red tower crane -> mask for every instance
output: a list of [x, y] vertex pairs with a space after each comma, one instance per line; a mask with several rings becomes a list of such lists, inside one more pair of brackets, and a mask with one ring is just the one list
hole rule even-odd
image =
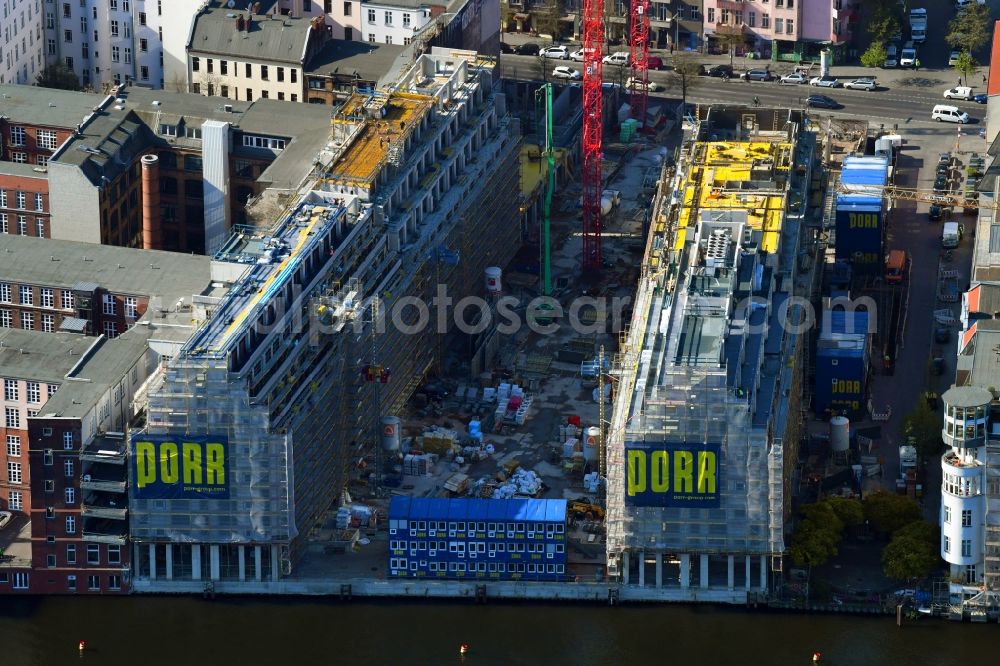
[[649, 26], [649, 0], [631, 0], [630, 58], [633, 83], [630, 93], [630, 102], [633, 118], [639, 121], [640, 125], [645, 125], [648, 99]]
[[601, 270], [601, 205], [603, 186], [602, 161], [602, 135], [603, 131], [602, 112], [602, 66], [604, 35], [604, 0], [583, 0], [582, 10], [583, 18], [583, 114], [582, 155], [583, 159], [582, 182], [583, 243], [582, 266], [584, 272]]

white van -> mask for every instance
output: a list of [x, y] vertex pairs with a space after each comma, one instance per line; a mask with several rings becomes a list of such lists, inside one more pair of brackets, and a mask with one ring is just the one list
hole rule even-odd
[[944, 105], [935, 105], [933, 109], [931, 119], [933, 120], [964, 124], [969, 122], [969, 117], [967, 113], [954, 106]]

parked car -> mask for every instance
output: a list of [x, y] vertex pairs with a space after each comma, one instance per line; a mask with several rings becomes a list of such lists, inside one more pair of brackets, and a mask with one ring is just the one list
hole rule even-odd
[[891, 43], [886, 46], [886, 59], [881, 67], [886, 68], [895, 68], [899, 66], [898, 58], [899, 52], [898, 48], [895, 44]]
[[948, 66], [951, 67], [957, 64], [959, 58], [961, 54], [961, 52], [957, 50], [952, 50], [949, 56], [948, 62]]
[[780, 84], [803, 84], [808, 83], [809, 80], [807, 76], [800, 72], [795, 72], [781, 77], [779, 81]]
[[944, 344], [950, 342], [951, 332], [949, 328], [943, 326], [935, 327], [934, 338], [935, 343], [940, 344]]
[[647, 69], [652, 70], [663, 70], [667, 68], [664, 62], [661, 58], [654, 56], [649, 56], [647, 62]]
[[944, 91], [943, 96], [946, 99], [950, 99], [973, 100], [974, 95], [971, 87], [965, 86], [958, 86]]
[[628, 66], [630, 58], [629, 52], [616, 52], [604, 56], [603, 63], [606, 64], [621, 66]]
[[569, 58], [574, 61], [581, 62], [584, 60], [584, 51], [581, 49], [574, 51], [569, 54]]
[[932, 204], [929, 209], [928, 216], [930, 221], [939, 221], [942, 219], [943, 211], [943, 207], [939, 204]]
[[950, 188], [948, 184], [949, 179], [947, 175], [938, 175], [933, 184], [933, 191], [936, 193], [942, 193], [948, 191]]
[[878, 87], [875, 79], [871, 77], [863, 77], [842, 84], [845, 89], [852, 89], [870, 91], [875, 91]]
[[514, 48], [504, 42], [500, 42], [500, 54], [514, 54], [515, 52]]
[[979, 104], [986, 104], [988, 100], [988, 95], [984, 93], [979, 93], [981, 94], [977, 94], [973, 97], [973, 101]]
[[625, 88], [631, 90], [641, 90], [644, 88], [649, 92], [655, 92], [663, 89], [662, 85], [652, 81], [642, 82], [641, 80], [630, 77], [626, 80]]
[[518, 55], [538, 55], [540, 51], [540, 45], [533, 43], [526, 43], [519, 46], [516, 51]]
[[917, 50], [911, 46], [909, 47], [904, 47], [901, 51], [899, 61], [899, 67], [914, 67], [917, 56]]
[[558, 79], [575, 80], [582, 78], [582, 74], [578, 71], [568, 66], [558, 66], [553, 69], [552, 74], [553, 77]]
[[833, 88], [841, 87], [842, 85], [835, 77], [825, 76], [818, 76], [813, 78], [809, 82], [810, 86], [826, 87]]
[[729, 65], [721, 64], [715, 66], [708, 70], [708, 76], [713, 77], [718, 77], [723, 78], [727, 76], [732, 77], [734, 73], [733, 67]]
[[558, 46], [553, 46], [543, 49], [540, 54], [543, 58], [562, 59], [569, 59], [569, 51], [567, 47], [563, 45]]
[[760, 81], [769, 82], [775, 80], [776, 77], [768, 70], [760, 69], [755, 69], [753, 70], [749, 70], [741, 74], [739, 78], [749, 81]]
[[842, 108], [842, 105], [835, 100], [825, 95], [810, 95], [806, 101], [808, 106], [817, 108], [834, 109]]

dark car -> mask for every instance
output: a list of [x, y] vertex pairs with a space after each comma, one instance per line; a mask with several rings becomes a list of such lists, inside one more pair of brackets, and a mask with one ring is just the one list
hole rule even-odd
[[986, 104], [988, 98], [987, 94], [979, 93], [981, 94], [977, 94], [973, 97], [973, 101], [980, 104]]
[[505, 42], [500, 42], [500, 53], [505, 54], [511, 54], [515, 53], [515, 49]]
[[516, 53], [520, 55], [538, 55], [540, 51], [540, 48], [538, 44], [530, 43], [526, 43], [521, 45], [517, 48]]
[[713, 77], [718, 77], [722, 78], [727, 77], [732, 77], [734, 71], [731, 65], [720, 64], [713, 67], [708, 70], [708, 76]]
[[935, 328], [934, 337], [935, 343], [940, 344], [948, 343], [950, 339], [950, 328], [940, 326]]
[[945, 175], [939, 175], [935, 180], [933, 186], [934, 192], [943, 192], [948, 191], [948, 177]]
[[816, 108], [835, 109], [842, 108], [842, 105], [835, 100], [825, 95], [811, 95], [806, 99], [807, 106]]
[[929, 209], [928, 215], [931, 221], [939, 221], [942, 219], [943, 211], [943, 207], [939, 204], [932, 204]]
[[947, 152], [939, 154], [938, 165], [943, 164], [950, 165], [952, 160], [952, 155], [950, 152]]
[[936, 176], [948, 175], [950, 171], [950, 165], [945, 162], [939, 162], [936, 168]]
[[650, 70], [662, 70], [666, 68], [665, 64], [661, 58], [654, 56], [649, 56], [647, 63], [647, 68]]

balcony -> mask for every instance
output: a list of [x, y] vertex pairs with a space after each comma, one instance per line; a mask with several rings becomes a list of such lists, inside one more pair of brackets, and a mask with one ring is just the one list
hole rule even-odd
[[81, 510], [84, 517], [104, 518], [114, 520], [125, 520], [127, 516], [126, 500], [119, 495], [100, 492], [92, 492], [85, 497], [82, 503]]
[[97, 491], [124, 494], [126, 490], [126, 473], [123, 465], [104, 463], [94, 463], [81, 478], [80, 488], [85, 491]]
[[81, 451], [80, 458], [83, 462], [106, 463], [110, 465], [124, 465], [126, 456], [126, 445], [124, 435], [117, 433], [109, 433], [95, 438]]
[[85, 518], [83, 523], [82, 537], [84, 541], [89, 542], [123, 545], [126, 541], [128, 531], [128, 527], [127, 523], [123, 521], [102, 519], [98, 518]]

